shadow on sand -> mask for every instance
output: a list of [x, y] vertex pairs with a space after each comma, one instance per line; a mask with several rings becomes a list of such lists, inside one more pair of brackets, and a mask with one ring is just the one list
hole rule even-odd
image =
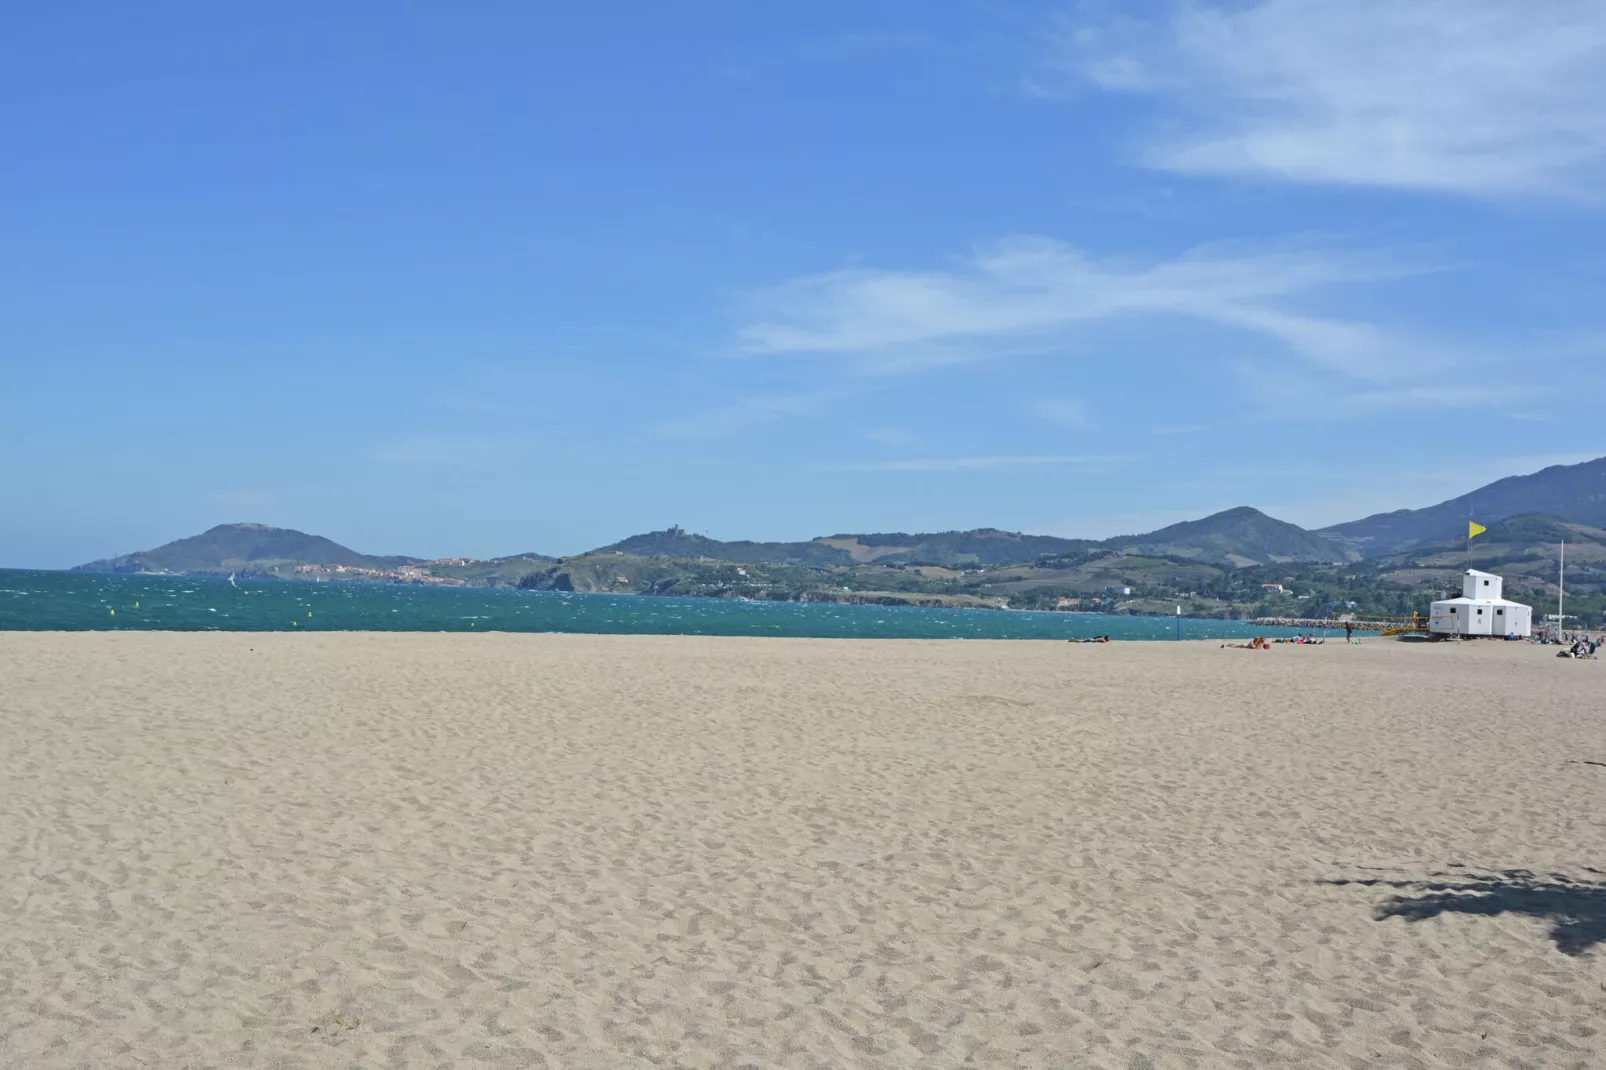
[[[1538, 875], [1525, 870], [1503, 870], [1499, 874], [1435, 873], [1426, 882], [1373, 879], [1335, 879], [1318, 882], [1330, 885], [1353, 885], [1394, 889], [1396, 894], [1375, 908], [1377, 920], [1399, 917], [1413, 923], [1447, 913], [1489, 916], [1514, 913], [1549, 921], [1551, 938], [1560, 952], [1575, 956], [1606, 940], [1606, 883], [1596, 879], [1578, 880], [1560, 874]], [[1590, 874], [1600, 874], [1599, 870], [1587, 869]]]

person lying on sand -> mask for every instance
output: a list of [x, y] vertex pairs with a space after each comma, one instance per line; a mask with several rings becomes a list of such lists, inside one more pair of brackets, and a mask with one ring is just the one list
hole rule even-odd
[[1256, 636], [1248, 643], [1223, 643], [1221, 648], [1226, 648], [1260, 650], [1269, 650], [1271, 645], [1267, 640], [1262, 637]]

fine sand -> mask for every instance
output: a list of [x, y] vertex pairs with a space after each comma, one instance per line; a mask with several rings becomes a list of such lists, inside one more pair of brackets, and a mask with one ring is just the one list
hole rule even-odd
[[0, 1066], [9, 1067], [1322, 1067], [1602, 1067], [1606, 1051], [1606, 850], [1606, 663], [1560, 661], [1547, 649], [1491, 642], [1430, 645], [1378, 640], [1256, 653], [1205, 643], [926, 642], [501, 635], [10, 634], [0, 636]]

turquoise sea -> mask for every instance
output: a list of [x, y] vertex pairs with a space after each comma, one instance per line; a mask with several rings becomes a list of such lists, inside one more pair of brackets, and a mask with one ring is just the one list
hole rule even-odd
[[[368, 584], [200, 579], [167, 576], [0, 570], [0, 630], [449, 631], [492, 631], [869, 638], [1068, 639], [1105, 635], [1124, 640], [1169, 640], [1179, 634], [1176, 619], [1086, 614], [757, 602], [711, 599]], [[1289, 630], [1260, 628], [1241, 623], [1183, 618], [1182, 639], [1210, 639], [1293, 633]]]

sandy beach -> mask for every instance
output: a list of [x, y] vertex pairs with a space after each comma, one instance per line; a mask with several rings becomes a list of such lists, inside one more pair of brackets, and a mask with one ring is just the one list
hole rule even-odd
[[0, 1059], [4, 1067], [1351, 1067], [1606, 1066], [1606, 866], [1606, 664], [1560, 661], [1547, 649], [1505, 643], [1409, 644], [1380, 640], [1248, 653], [1209, 643], [891, 642], [537, 635], [11, 634], [0, 637]]

